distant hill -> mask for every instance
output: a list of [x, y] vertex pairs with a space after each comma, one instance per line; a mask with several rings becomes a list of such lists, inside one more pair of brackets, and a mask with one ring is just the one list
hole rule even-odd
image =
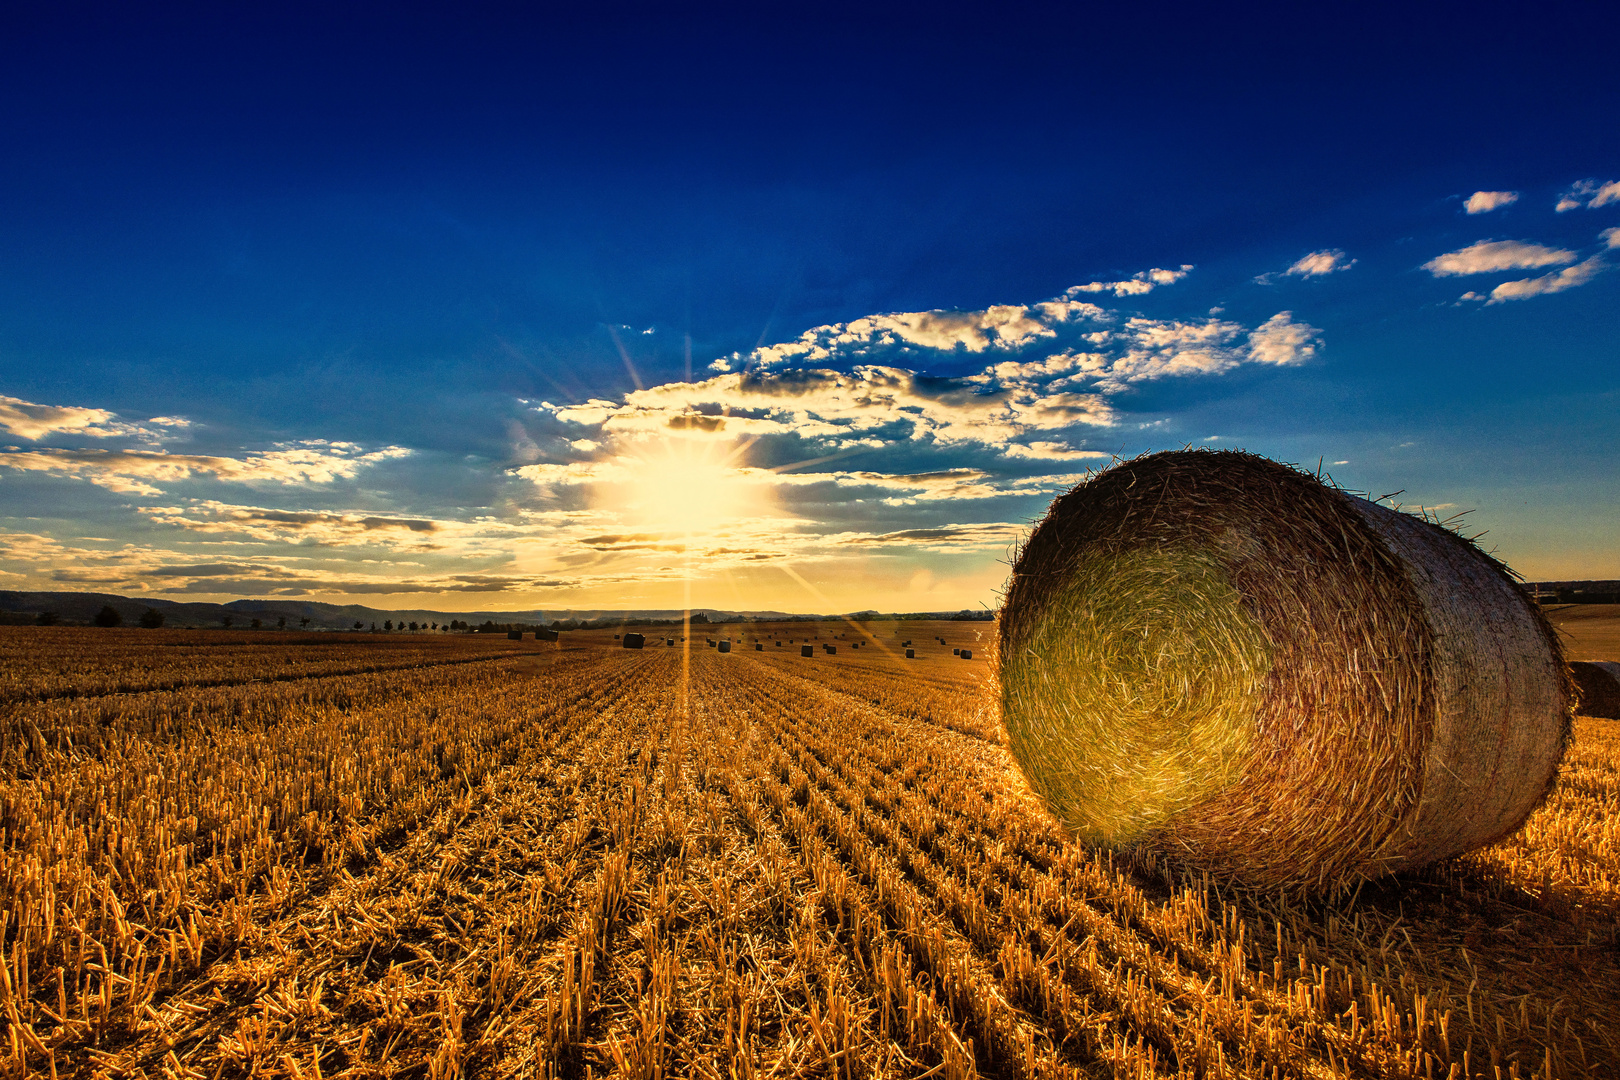
[[[336, 605], [311, 601], [242, 599], [225, 604], [174, 601], [158, 598], [134, 598], [104, 593], [0, 591], [0, 614], [8, 615], [7, 622], [30, 622], [41, 613], [51, 612], [64, 624], [90, 624], [105, 605], [117, 610], [126, 625], [135, 625], [148, 608], [163, 613], [166, 627], [221, 627], [228, 617], [234, 627], [247, 627], [255, 617], [271, 628], [285, 617], [288, 628], [318, 630], [350, 630], [357, 621], [367, 628], [390, 621], [396, 624], [467, 622], [475, 626], [487, 622], [537, 625], [555, 622], [610, 623], [682, 619], [683, 613], [680, 609], [540, 609], [505, 611], [442, 611], [427, 609], [377, 609], [359, 605]], [[702, 607], [691, 612], [713, 622], [878, 617], [874, 610], [841, 616], [808, 615], [773, 611], [736, 612]], [[935, 618], [988, 617], [990, 613], [922, 613]]]

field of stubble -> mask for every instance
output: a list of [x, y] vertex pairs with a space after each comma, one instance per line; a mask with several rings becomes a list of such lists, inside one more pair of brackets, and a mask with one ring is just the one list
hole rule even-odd
[[[690, 649], [651, 629], [645, 651], [618, 649], [611, 632], [571, 634], [561, 645], [464, 637], [0, 628], [0, 1073], [11, 1076], [1049, 1077], [1620, 1077], [1620, 722], [1582, 719], [1555, 795], [1516, 839], [1471, 857], [1322, 903], [1238, 894], [1163, 867], [1110, 860], [1069, 843], [1032, 800], [1004, 749], [989, 687], [991, 623], [694, 627]], [[734, 651], [723, 656], [705, 640], [730, 634]]]

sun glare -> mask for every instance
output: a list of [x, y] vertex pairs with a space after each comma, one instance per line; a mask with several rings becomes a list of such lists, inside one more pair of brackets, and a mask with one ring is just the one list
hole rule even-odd
[[731, 520], [752, 511], [750, 493], [755, 487], [739, 480], [732, 461], [719, 458], [708, 449], [676, 444], [653, 456], [633, 458], [626, 463], [634, 476], [616, 492], [620, 501], [613, 508], [622, 514], [627, 525], [673, 537], [708, 534]]

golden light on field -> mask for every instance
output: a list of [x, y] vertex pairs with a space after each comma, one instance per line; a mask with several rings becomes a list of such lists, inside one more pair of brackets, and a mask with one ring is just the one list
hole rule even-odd
[[[1179, 863], [1074, 845], [1025, 787], [1004, 740], [989, 663], [950, 654], [996, 634], [993, 623], [876, 620], [647, 627], [647, 649], [624, 649], [613, 625], [567, 632], [556, 642], [474, 633], [311, 634], [212, 630], [0, 626], [0, 800], [9, 830], [0, 854], [0, 994], [11, 1038], [0, 1042], [0, 1078], [142, 1075], [301, 1077], [537, 1075], [1045, 1078], [1084, 1076], [1444, 1080], [1613, 1080], [1620, 1055], [1620, 960], [1612, 944], [1620, 894], [1620, 721], [1581, 718], [1558, 784], [1521, 833], [1474, 854], [1322, 903], [1262, 890], [1223, 890]], [[734, 638], [730, 654], [706, 647], [705, 635]], [[883, 647], [915, 637], [916, 658]], [[803, 659], [805, 638], [836, 647]]]

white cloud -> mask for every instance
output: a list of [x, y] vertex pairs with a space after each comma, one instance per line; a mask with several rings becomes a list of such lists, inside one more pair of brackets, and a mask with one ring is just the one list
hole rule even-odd
[[1585, 206], [1591, 210], [1620, 201], [1620, 180], [1601, 183], [1593, 179], [1586, 179], [1575, 183], [1569, 190], [1561, 194], [1555, 206], [1557, 212], [1562, 213]]
[[1006, 446], [1004, 452], [1007, 457], [1040, 460], [1106, 459], [1112, 456], [1104, 451], [1071, 449], [1066, 443], [1050, 441], [1036, 441], [1028, 444], [1010, 443]]
[[1284, 311], [1275, 315], [1249, 334], [1249, 357], [1257, 362], [1281, 366], [1297, 364], [1313, 358], [1320, 343], [1320, 331], [1310, 325], [1292, 321], [1291, 313]]
[[194, 426], [191, 421], [176, 417], [154, 417], [143, 424], [121, 420], [110, 410], [79, 406], [44, 405], [0, 394], [0, 429], [20, 438], [36, 441], [55, 435], [71, 435], [96, 438], [133, 438], [154, 444], [169, 433], [159, 429], [181, 429]]
[[1504, 241], [1480, 241], [1472, 245], [1437, 257], [1422, 266], [1436, 277], [1466, 275], [1514, 269], [1531, 269], [1574, 262], [1577, 257], [1575, 252], [1563, 249], [1556, 249], [1529, 242], [1508, 240]]
[[153, 496], [163, 493], [157, 484], [178, 482], [196, 476], [211, 476], [218, 480], [237, 483], [323, 484], [354, 476], [359, 469], [387, 459], [407, 456], [411, 451], [397, 446], [367, 453], [354, 443], [311, 440], [237, 458], [207, 455], [175, 454], [150, 450], [49, 449], [0, 451], [0, 466], [20, 471], [50, 473], [78, 478], [121, 493]]
[[[1246, 363], [1293, 364], [1313, 357], [1321, 332], [1282, 311], [1255, 329], [1221, 318], [1168, 320], [1121, 316], [1089, 302], [1062, 298], [1028, 305], [995, 305], [980, 311], [887, 314], [813, 328], [793, 341], [764, 347], [717, 362], [718, 373], [704, 380], [669, 383], [630, 391], [619, 401], [597, 398], [568, 406], [542, 402], [536, 410], [564, 423], [594, 430], [563, 438], [581, 454], [601, 449], [609, 461], [618, 441], [658, 437], [694, 439], [789, 436], [822, 441], [835, 450], [902, 442], [944, 444], [979, 443], [1015, 457], [1058, 459], [1085, 454], [1043, 435], [1070, 428], [1109, 426], [1118, 420], [1111, 398], [1135, 384], [1173, 376], [1216, 375]], [[545, 484], [585, 479], [597, 461], [529, 466], [518, 474]], [[922, 366], [965, 354], [1006, 354], [965, 375], [933, 376]], [[1151, 285], [1184, 277], [1186, 270], [1149, 270], [1137, 276]], [[1339, 266], [1342, 252], [1323, 252], [1321, 262]]]
[[0, 428], [18, 437], [34, 441], [57, 433], [70, 433], [101, 438], [128, 434], [129, 428], [115, 421], [115, 414], [107, 410], [76, 406], [55, 406], [32, 403], [18, 398], [0, 395]]
[[983, 310], [907, 312], [872, 315], [844, 323], [811, 328], [794, 341], [758, 348], [747, 354], [720, 358], [708, 365], [711, 371], [728, 372], [747, 367], [768, 367], [824, 361], [836, 355], [852, 355], [884, 349], [912, 347], [947, 352], [981, 353], [991, 349], [1012, 351], [1056, 334], [1055, 326], [1077, 319], [1105, 317], [1105, 313], [1096, 305], [1069, 299], [1059, 299], [1031, 305], [993, 305]]
[[1325, 249], [1307, 254], [1298, 260], [1285, 271], [1287, 275], [1308, 277], [1325, 275], [1350, 269], [1358, 260], [1347, 258], [1346, 253], [1338, 249]]
[[1471, 215], [1487, 213], [1512, 204], [1519, 199], [1519, 193], [1512, 191], [1475, 191], [1464, 203], [1465, 212]]
[[1600, 237], [1609, 249], [1613, 249], [1620, 248], [1620, 227], [1613, 227], [1600, 232]]
[[1583, 262], [1560, 271], [1538, 277], [1501, 283], [1492, 290], [1487, 305], [1561, 292], [1585, 284], [1608, 266], [1600, 256], [1594, 255]]
[[[933, 378], [905, 368], [861, 364], [848, 372], [816, 368], [726, 373], [695, 383], [674, 382], [627, 393], [622, 404], [593, 402], [582, 408], [556, 408], [554, 415], [561, 420], [597, 426], [609, 437], [670, 436], [694, 437], [787, 434], [833, 440], [853, 438], [893, 427], [892, 438], [1001, 444], [1029, 430], [1053, 429], [1077, 424], [1108, 425], [1114, 410], [1098, 395], [1042, 388], [1039, 380], [1007, 373], [976, 379]], [[573, 466], [535, 466], [540, 470]]]
[[1142, 295], [1151, 292], [1155, 287], [1173, 284], [1186, 277], [1194, 268], [1192, 264], [1182, 264], [1179, 269], [1154, 268], [1134, 274], [1131, 278], [1119, 281], [1094, 281], [1084, 285], [1071, 287], [1066, 294], [1072, 296], [1081, 293], [1111, 293], [1118, 297]]

